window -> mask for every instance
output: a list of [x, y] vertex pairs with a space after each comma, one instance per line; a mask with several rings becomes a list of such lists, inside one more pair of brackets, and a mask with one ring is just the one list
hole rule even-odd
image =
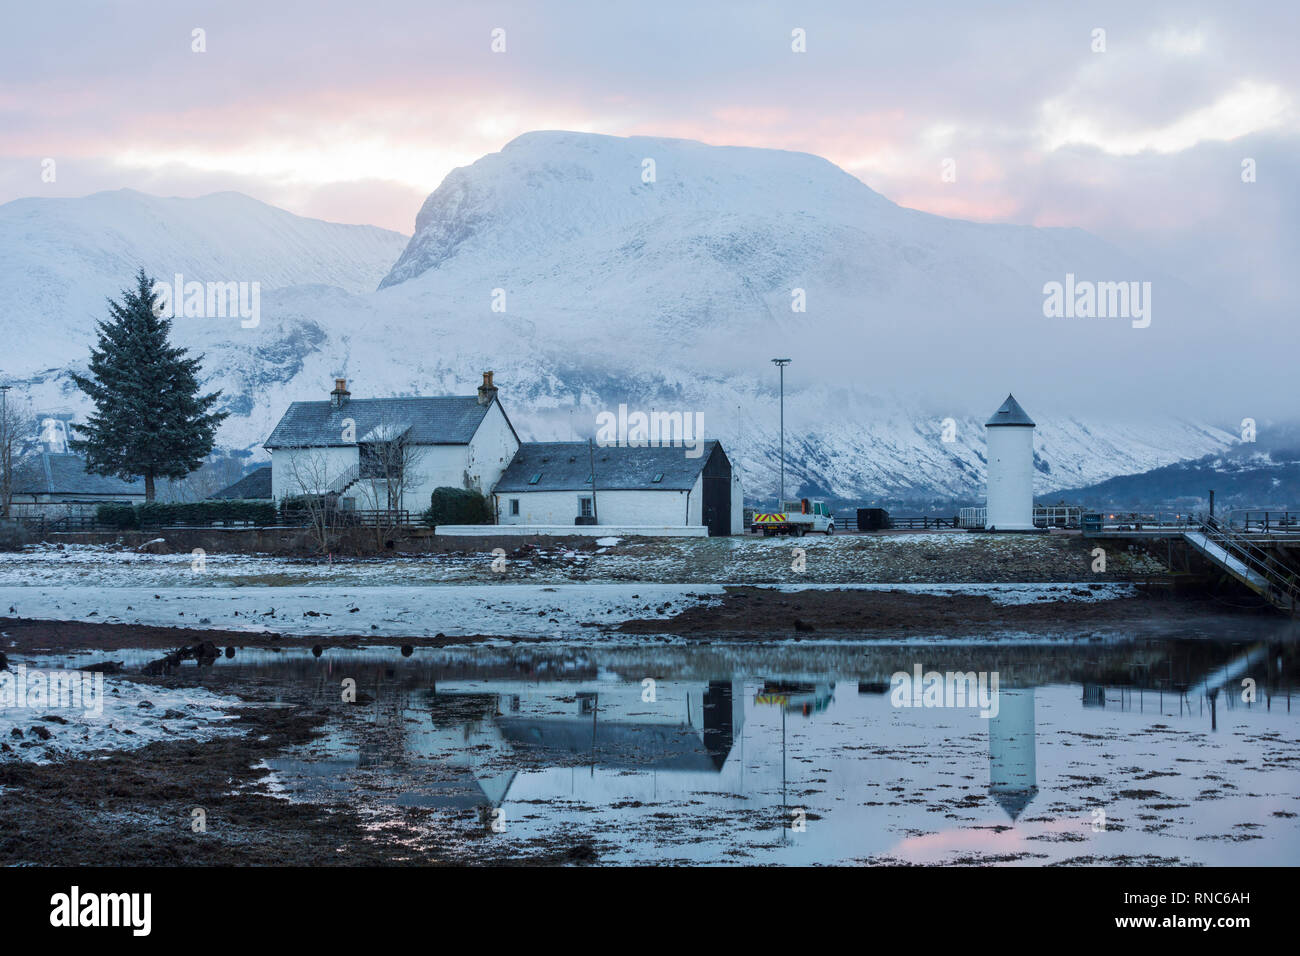
[[578, 499], [579, 509], [579, 516], [584, 517], [589, 517], [593, 515], [593, 502], [591, 497], [581, 497]]
[[518, 516], [520, 513], [519, 499], [515, 498], [509, 500], [509, 514], [512, 516]]
[[528, 482], [529, 485], [537, 485], [543, 473], [539, 472], [531, 476]]
[[663, 480], [664, 474], [662, 473], [656, 473], [652, 479], [652, 483], [659, 483]]
[[593, 475], [589, 474], [586, 479], [584, 483], [589, 484], [591, 484], [593, 480]]

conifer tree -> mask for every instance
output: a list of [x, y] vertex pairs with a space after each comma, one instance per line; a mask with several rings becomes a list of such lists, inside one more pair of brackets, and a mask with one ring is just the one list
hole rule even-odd
[[89, 472], [126, 479], [144, 477], [146, 500], [154, 501], [157, 478], [182, 478], [199, 467], [213, 449], [215, 430], [228, 413], [210, 411], [221, 395], [220, 391], [200, 396], [198, 378], [202, 357], [190, 358], [186, 349], [170, 346], [171, 320], [156, 313], [154, 283], [141, 268], [136, 277], [136, 288], [123, 291], [121, 303], [109, 300], [110, 320], [98, 323], [96, 347], [92, 348], [88, 376], [73, 374], [73, 380], [93, 401], [96, 411], [76, 431], [84, 437], [70, 441], [70, 448], [86, 457]]

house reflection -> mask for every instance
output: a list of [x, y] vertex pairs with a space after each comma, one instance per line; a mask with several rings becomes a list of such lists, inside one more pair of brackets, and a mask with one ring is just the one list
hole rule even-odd
[[706, 785], [699, 777], [716, 777], [727, 765], [744, 722], [743, 691], [738, 681], [713, 680], [705, 682], [657, 682], [651, 698], [640, 683], [610, 682], [556, 683], [492, 682], [487, 694], [468, 684], [440, 684], [435, 691], [412, 699], [406, 714], [409, 728], [403, 745], [408, 752], [432, 758], [472, 779], [474, 791], [469, 802], [499, 806], [514, 793], [521, 771], [533, 776], [562, 773], [570, 794], [598, 800], [611, 789], [609, 777], [618, 777], [620, 791], [627, 788], [629, 775], [677, 774], [692, 786]]

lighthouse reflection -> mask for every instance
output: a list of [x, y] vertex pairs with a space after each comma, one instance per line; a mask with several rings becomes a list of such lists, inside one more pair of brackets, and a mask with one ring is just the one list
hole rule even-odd
[[1036, 753], [1035, 700], [1033, 688], [1001, 689], [1000, 705], [996, 714], [988, 719], [989, 756], [989, 795], [1013, 820], [1017, 820], [1038, 792]]

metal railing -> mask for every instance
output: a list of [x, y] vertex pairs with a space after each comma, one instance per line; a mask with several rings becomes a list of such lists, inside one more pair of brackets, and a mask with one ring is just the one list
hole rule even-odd
[[1219, 517], [1220, 524], [1233, 528], [1239, 528], [1246, 532], [1278, 533], [1293, 532], [1300, 533], [1300, 512], [1289, 510], [1261, 509], [1232, 509]]
[[1215, 544], [1249, 571], [1259, 576], [1265, 582], [1264, 597], [1277, 607], [1295, 614], [1300, 602], [1300, 575], [1240, 532], [1212, 517], [1198, 522], [1198, 529], [1208, 542]]

